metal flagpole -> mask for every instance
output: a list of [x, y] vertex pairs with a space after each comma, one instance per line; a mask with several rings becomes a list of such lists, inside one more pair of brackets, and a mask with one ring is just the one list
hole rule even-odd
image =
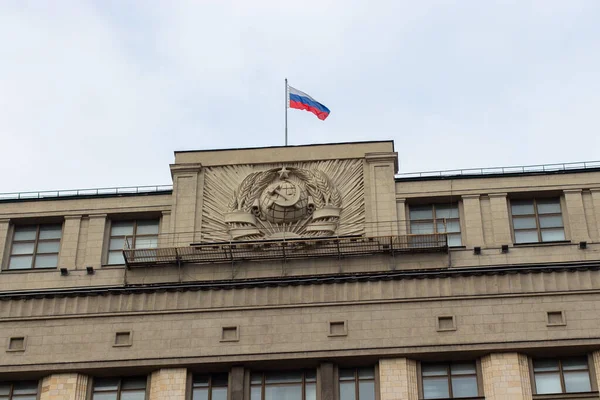
[[288, 112], [288, 81], [286, 77], [285, 80], [285, 146], [289, 145], [288, 144], [288, 120], [287, 116]]

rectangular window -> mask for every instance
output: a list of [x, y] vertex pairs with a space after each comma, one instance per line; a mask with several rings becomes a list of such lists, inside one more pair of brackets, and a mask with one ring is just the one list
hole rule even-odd
[[146, 394], [146, 387], [147, 377], [142, 377], [114, 378], [94, 378], [92, 400], [145, 400]]
[[421, 364], [421, 372], [423, 395], [423, 399], [457, 398], [478, 397], [477, 369], [475, 362], [459, 362], [461, 363], [427, 364]]
[[587, 357], [576, 357], [578, 358], [556, 359], [539, 359], [533, 361], [533, 366], [536, 394], [575, 393], [591, 392], [590, 374]]
[[122, 251], [124, 248], [139, 249], [150, 249], [158, 247], [159, 220], [130, 220], [128, 221], [112, 221], [109, 244], [108, 261], [108, 265], [120, 265], [125, 264]]
[[511, 210], [513, 227], [515, 239], [515, 243], [527, 243], [548, 242], [565, 240], [565, 235], [560, 202], [559, 198], [545, 199], [515, 200], [511, 200]]
[[339, 369], [339, 386], [340, 400], [375, 400], [375, 375], [373, 367], [363, 368]]
[[18, 225], [14, 227], [14, 231], [8, 266], [8, 270], [51, 268], [56, 268], [58, 264], [58, 257], [62, 232], [62, 224], [42, 224], [40, 225]]
[[312, 371], [286, 371], [262, 373], [253, 373], [251, 376], [251, 400], [316, 400], [316, 373], [313, 369]]
[[4, 382], [0, 383], [0, 399], [5, 400], [37, 400], [38, 382], [36, 381], [21, 381], [19, 382]]
[[192, 400], [227, 400], [228, 380], [228, 374], [220, 374], [218, 375], [194, 375], [192, 386]]
[[409, 212], [410, 226], [410, 230], [411, 234], [422, 234], [447, 233], [448, 242], [448, 246], [462, 246], [461, 233], [458, 204], [432, 204], [423, 206], [410, 206]]

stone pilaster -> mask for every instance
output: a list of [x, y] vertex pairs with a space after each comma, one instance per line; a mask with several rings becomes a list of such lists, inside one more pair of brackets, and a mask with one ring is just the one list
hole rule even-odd
[[[588, 231], [581, 189], [570, 189], [568, 190], [564, 190], [565, 201], [570, 233], [570, 239], [575, 242], [584, 241], [588, 241], [590, 240]], [[565, 219], [563, 214], [563, 216], [563, 222]]]
[[490, 202], [490, 208], [491, 212], [494, 237], [494, 245], [500, 246], [500, 245], [513, 243], [512, 239], [509, 216], [507, 198], [507, 193], [496, 193], [492, 194], [489, 194]]
[[383, 359], [379, 361], [380, 395], [380, 400], [418, 400], [419, 397], [418, 392], [417, 369], [415, 361], [404, 358], [397, 358], [395, 359]]
[[600, 188], [592, 188], [594, 189], [590, 189], [590, 191], [592, 198], [593, 209], [596, 221], [597, 237], [600, 237]]
[[[3, 262], [8, 264], [8, 254], [4, 254], [5, 250], [8, 251], [10, 238], [8, 237], [9, 225], [10, 222], [9, 219], [0, 219], [0, 264]], [[6, 260], [5, 258], [6, 255]]]
[[532, 400], [532, 395], [531, 382], [529, 372], [527, 357], [517, 353], [493, 353], [482, 358], [481, 362], [483, 379], [484, 393], [486, 400]]
[[75, 216], [65, 216], [60, 252], [58, 263], [58, 267], [65, 267], [69, 269], [77, 269], [76, 262], [78, 243], [80, 234], [80, 230], [82, 215], [77, 215]]
[[67, 373], [63, 374], [55, 374], [45, 377], [42, 382], [41, 391], [39, 398], [41, 400], [86, 400], [87, 388], [89, 380], [88, 376], [75, 373]]
[[193, 242], [200, 241], [199, 233], [202, 223], [203, 176], [201, 164], [172, 164], [171, 169], [172, 179], [173, 177], [172, 214], [170, 220], [170, 232], [174, 233], [174, 245], [179, 246], [186, 246]]
[[366, 161], [365, 166], [365, 200], [366, 222], [366, 231], [368, 235], [379, 236], [394, 235], [397, 231], [397, 222], [398, 218], [395, 203], [395, 183], [394, 176], [397, 170], [397, 153], [367, 153], [365, 156]]
[[107, 214], [94, 214], [89, 216], [86, 250], [85, 266], [92, 266], [95, 268], [99, 268], [102, 263], [102, 255], [106, 223]]
[[149, 395], [149, 400], [180, 400], [186, 398], [186, 388], [187, 368], [164, 368], [152, 373], [151, 380], [151, 385]]
[[462, 234], [462, 244], [468, 247], [480, 246], [484, 246], [484, 241], [482, 217], [480, 202], [480, 195], [462, 195], [464, 222], [464, 231]]
[[397, 227], [398, 231], [398, 235], [406, 235], [408, 232], [408, 221], [406, 215], [406, 199], [402, 198], [396, 198], [396, 206], [397, 220], [398, 222]]

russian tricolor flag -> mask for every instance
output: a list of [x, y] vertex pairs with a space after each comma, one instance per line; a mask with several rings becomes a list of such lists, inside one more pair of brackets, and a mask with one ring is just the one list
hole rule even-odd
[[292, 87], [288, 85], [288, 104], [289, 108], [304, 110], [314, 113], [320, 120], [324, 120], [330, 115], [330, 110], [325, 106], [317, 101], [307, 94]]

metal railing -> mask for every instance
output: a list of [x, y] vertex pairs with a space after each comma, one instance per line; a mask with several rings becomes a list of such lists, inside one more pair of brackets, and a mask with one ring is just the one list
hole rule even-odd
[[587, 161], [583, 162], [562, 163], [552, 164], [544, 164], [520, 166], [498, 167], [477, 168], [448, 170], [403, 173], [397, 174], [395, 178], [414, 178], [437, 177], [471, 175], [511, 174], [525, 173], [546, 172], [576, 170], [600, 168], [600, 161]]
[[121, 187], [86, 189], [61, 190], [57, 190], [30, 192], [0, 193], [0, 201], [5, 200], [18, 200], [35, 199], [58, 198], [84, 196], [95, 196], [114, 195], [133, 194], [156, 193], [166, 191], [171, 191], [174, 187], [171, 185], [157, 185], [153, 186], [143, 186]]

